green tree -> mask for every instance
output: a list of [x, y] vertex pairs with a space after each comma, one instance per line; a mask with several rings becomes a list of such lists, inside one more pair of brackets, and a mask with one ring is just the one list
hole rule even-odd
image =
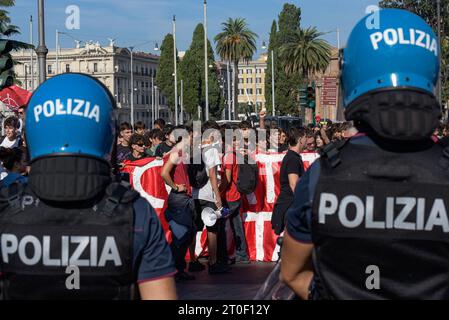
[[[275, 101], [277, 113], [282, 115], [291, 114], [298, 114], [299, 110], [298, 95], [302, 77], [300, 73], [288, 75], [285, 70], [284, 63], [280, 54], [280, 49], [283, 45], [291, 42], [295, 37], [296, 33], [300, 30], [301, 9], [292, 4], [284, 4], [283, 9], [278, 18], [278, 31], [274, 33], [275, 28], [273, 24], [270, 36], [270, 43], [269, 47], [273, 52], [275, 60]], [[266, 95], [269, 90], [268, 97], [271, 97], [271, 70], [266, 78]], [[268, 69], [271, 69], [271, 60], [269, 51]], [[271, 110], [272, 106], [268, 104], [267, 109]], [[272, 100], [267, 98], [267, 101]]]
[[[23, 42], [10, 40], [8, 39], [15, 35], [20, 35], [20, 29], [16, 26], [11, 24], [11, 20], [9, 16], [9, 12], [3, 8], [11, 7], [15, 5], [15, 0], [0, 0], [0, 40], [9, 40], [11, 46], [13, 51], [21, 49], [28, 49], [35, 48], [31, 45]], [[20, 81], [16, 80], [14, 75], [14, 82], [19, 85], [21, 85]], [[21, 64], [17, 61], [13, 61], [13, 65]]]
[[256, 42], [257, 34], [250, 30], [245, 20], [246, 19], [238, 18], [235, 19], [229, 18], [226, 22], [222, 23], [223, 31], [215, 36], [216, 50], [223, 61], [227, 61], [233, 64], [235, 72], [234, 73], [234, 101], [238, 102], [238, 67], [239, 61], [247, 62], [251, 60], [257, 49], [256, 46]]
[[[203, 116], [205, 113], [205, 74], [204, 70], [205, 66], [204, 61], [204, 29], [203, 24], [199, 23], [194, 31], [191, 44], [180, 64], [180, 72], [184, 85], [184, 97], [183, 101], [186, 112], [190, 113], [195, 118], [197, 118], [197, 107], [200, 106], [203, 108]], [[214, 58], [213, 48], [208, 40], [208, 90], [210, 118], [215, 119], [221, 118], [222, 104], [221, 94], [217, 77], [217, 70]]]
[[[417, 14], [422, 17], [425, 21], [431, 25], [435, 33], [438, 34], [437, 1], [433, 0], [380, 0], [380, 6], [384, 8], [399, 8], [408, 10]], [[447, 103], [449, 99], [449, 0], [441, 0], [441, 31], [442, 29], [441, 38], [441, 51], [442, 63], [441, 67], [442, 73], [442, 88], [443, 86], [442, 95], [443, 103]]]
[[305, 29], [301, 29], [295, 33], [292, 41], [282, 46], [280, 53], [281, 60], [283, 61], [285, 70], [288, 74], [300, 73], [304, 78], [309, 78], [318, 72], [324, 72], [328, 67], [331, 57], [331, 46], [327, 41], [318, 38], [324, 35], [314, 27], [310, 27]]
[[[156, 83], [161, 92], [165, 96], [167, 103], [168, 107], [173, 111], [175, 110], [175, 101], [174, 96], [175, 92], [174, 81], [173, 72], [174, 74], [174, 64], [173, 53], [174, 49], [173, 40], [173, 34], [167, 34], [164, 39], [160, 49], [161, 53], [159, 61], [158, 71], [156, 77]], [[178, 80], [178, 90], [179, 88], [179, 78]]]
[[272, 57], [271, 52], [273, 52], [274, 61], [278, 61], [278, 57], [277, 55], [278, 51], [277, 49], [278, 47], [276, 43], [277, 27], [277, 23], [275, 19], [273, 21], [270, 34], [268, 50], [267, 65], [267, 69], [265, 73], [265, 93], [266, 107], [270, 115], [272, 112], [272, 108], [273, 104], [272, 97], [273, 99], [272, 92], [272, 80], [274, 76], [275, 84], [277, 81], [277, 68], [275, 68], [273, 76], [272, 69]]

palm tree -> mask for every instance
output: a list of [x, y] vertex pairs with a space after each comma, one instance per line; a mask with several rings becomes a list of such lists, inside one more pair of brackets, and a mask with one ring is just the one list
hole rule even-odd
[[[10, 7], [15, 6], [15, 0], [0, 0], [0, 40], [7, 40], [9, 41], [0, 42], [0, 49], [4, 50], [8, 48], [12, 51], [23, 49], [29, 49], [34, 48], [34, 46], [23, 42], [17, 41], [8, 40], [9, 37], [20, 34], [20, 31], [18, 27], [10, 24], [9, 12], [1, 8]], [[14, 72], [14, 77], [8, 76], [10, 80], [6, 80], [7, 85], [12, 84], [13, 77], [15, 83], [21, 85], [20, 81], [17, 80]], [[10, 68], [8, 60], [3, 59], [4, 67], [6, 69]], [[11, 61], [15, 65], [20, 64], [18, 61]], [[8, 53], [4, 58], [11, 57]]]
[[240, 18], [233, 19], [229, 18], [226, 22], [222, 23], [223, 31], [215, 36], [214, 40], [216, 44], [216, 49], [222, 60], [232, 63], [234, 67], [234, 88], [235, 86], [234, 95], [235, 106], [236, 105], [238, 94], [238, 65], [241, 60], [247, 62], [251, 60], [256, 50], [256, 39], [258, 35], [249, 29], [248, 25], [244, 19]]
[[294, 73], [299, 73], [306, 78], [309, 78], [317, 72], [326, 70], [330, 62], [331, 56], [331, 47], [329, 43], [323, 39], [319, 39], [323, 34], [316, 29], [316, 27], [310, 27], [306, 29], [301, 29], [296, 32], [294, 39], [290, 42], [282, 46], [280, 50], [280, 57], [284, 64], [285, 71], [289, 74]]

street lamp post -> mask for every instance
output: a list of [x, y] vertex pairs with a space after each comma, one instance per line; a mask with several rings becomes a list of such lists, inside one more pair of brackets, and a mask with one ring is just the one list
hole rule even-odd
[[[31, 91], [34, 91], [34, 50], [32, 47], [30, 50], [30, 64], [31, 82]], [[31, 14], [30, 19], [30, 44], [33, 45], [33, 18]]]
[[205, 116], [207, 122], [209, 119], [209, 101], [208, 92], [209, 94], [208, 85], [208, 58], [207, 27], [207, 0], [204, 0], [204, 50], [205, 58], [204, 56], [205, 62], [204, 60], [205, 66], [205, 106], [206, 110], [205, 111]]
[[44, 0], [38, 0], [38, 16], [39, 38], [39, 45], [36, 51], [38, 57], [39, 65], [39, 84], [43, 83], [46, 79], [46, 58], [48, 50], [45, 44], [45, 23], [44, 19], [45, 15], [44, 10]]
[[[271, 50], [271, 60], [272, 78], [272, 115], [275, 116], [275, 83], [274, 64], [274, 50]], [[263, 49], [267, 49], [266, 43], [264, 41], [262, 47]]]
[[227, 64], [227, 87], [228, 95], [227, 99], [228, 105], [228, 116], [229, 120], [233, 120], [231, 118], [231, 109], [232, 105], [231, 94], [231, 83], [230, 66], [230, 61], [228, 61]]
[[59, 73], [59, 32], [56, 28], [56, 44], [55, 53], [56, 59], [55, 57], [56, 64], [56, 66], [55, 71], [57, 76]]
[[130, 47], [131, 56], [130, 57], [130, 66], [131, 76], [130, 74], [131, 80], [130, 79], [131, 85], [131, 95], [130, 100], [131, 108], [130, 112], [132, 113], [130, 115], [131, 125], [134, 126], [134, 79], [133, 72], [134, 74], [133, 65], [133, 51], [134, 47]]
[[183, 111], [184, 113], [183, 96], [183, 80], [181, 80], [180, 83], [181, 88], [179, 89], [181, 90], [180, 97], [180, 122], [182, 123], [184, 122]]
[[178, 125], [178, 96], [177, 77], [177, 56], [176, 37], [176, 18], [177, 17], [173, 16], [173, 32], [174, 52], [173, 54], [174, 58], [174, 78], [175, 104], [175, 125]]

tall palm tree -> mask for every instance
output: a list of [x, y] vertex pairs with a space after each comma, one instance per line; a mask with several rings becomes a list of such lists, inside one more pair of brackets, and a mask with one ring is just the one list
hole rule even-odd
[[301, 29], [296, 32], [294, 39], [290, 42], [282, 46], [280, 50], [280, 57], [284, 64], [285, 70], [288, 73], [299, 73], [306, 78], [308, 78], [317, 72], [326, 70], [330, 62], [331, 56], [331, 47], [329, 43], [323, 39], [319, 39], [323, 34], [314, 27], [310, 27], [306, 29]]
[[238, 65], [241, 60], [247, 62], [251, 60], [257, 49], [256, 46], [256, 39], [258, 35], [249, 29], [248, 25], [244, 19], [240, 18], [233, 19], [229, 17], [226, 22], [222, 23], [223, 31], [215, 36], [214, 40], [216, 44], [216, 49], [222, 60], [232, 63], [234, 67], [234, 99], [235, 107], [238, 103]]

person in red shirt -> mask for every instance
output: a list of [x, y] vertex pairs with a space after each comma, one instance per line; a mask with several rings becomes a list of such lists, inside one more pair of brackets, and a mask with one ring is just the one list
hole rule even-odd
[[[241, 196], [237, 188], [238, 171], [237, 156], [236, 158], [235, 148], [236, 140], [234, 134], [234, 139], [232, 145], [228, 145], [224, 144], [224, 151], [222, 163], [223, 163], [221, 174], [221, 182], [220, 186], [221, 196], [224, 201], [224, 206], [228, 207], [231, 211], [230, 217], [231, 221], [231, 227], [233, 231], [235, 246], [236, 244], [236, 255], [235, 262], [244, 263], [250, 263], [247, 251], [245, 234], [240, 213], [241, 201]], [[218, 246], [221, 247], [226, 247], [226, 242]], [[223, 138], [226, 135], [222, 134]]]
[[194, 206], [192, 198], [192, 189], [190, 185], [187, 169], [187, 165], [189, 157], [187, 150], [191, 144], [192, 137], [191, 132], [188, 133], [185, 126], [179, 126], [174, 129], [184, 132], [181, 141], [176, 144], [169, 153], [164, 156], [165, 162], [161, 175], [165, 182], [171, 189], [167, 203], [168, 205], [165, 216], [169, 224], [172, 235], [172, 243], [170, 245], [178, 273], [174, 276], [177, 282], [188, 280], [195, 280], [194, 276], [189, 274], [185, 271], [186, 267], [185, 257], [189, 246], [191, 244], [195, 234], [194, 217]]

